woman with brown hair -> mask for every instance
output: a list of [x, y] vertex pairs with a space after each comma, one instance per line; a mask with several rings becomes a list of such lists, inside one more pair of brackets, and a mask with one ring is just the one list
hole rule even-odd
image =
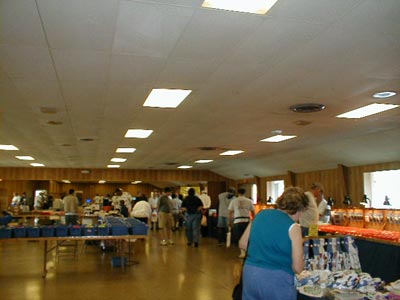
[[244, 266], [243, 273], [243, 300], [295, 300], [297, 296], [294, 280], [294, 274], [302, 271], [304, 267], [303, 254], [303, 245], [301, 229], [297, 223], [303, 211], [308, 206], [308, 199], [301, 188], [297, 187], [288, 187], [276, 201], [276, 209], [268, 210], [264, 210], [258, 213], [252, 224], [247, 256]]

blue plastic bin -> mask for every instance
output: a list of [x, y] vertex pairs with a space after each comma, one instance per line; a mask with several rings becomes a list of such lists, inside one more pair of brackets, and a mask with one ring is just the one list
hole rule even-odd
[[28, 227], [26, 228], [27, 232], [27, 236], [32, 238], [33, 236], [33, 238], [40, 237], [40, 228], [38, 227]]
[[66, 226], [56, 226], [55, 229], [55, 235], [58, 237], [64, 237], [68, 235], [68, 227]]
[[82, 228], [83, 227], [79, 226], [74, 225], [74, 226], [69, 227], [69, 232], [70, 234], [68, 235], [73, 236], [81, 236], [82, 234]]
[[55, 231], [53, 226], [50, 226], [46, 227], [41, 227], [41, 236], [44, 237], [54, 237], [54, 235]]
[[25, 227], [16, 227], [14, 228], [13, 229], [13, 237], [16, 238], [22, 238], [26, 237], [27, 234], [26, 229]]
[[110, 228], [108, 227], [98, 227], [97, 230], [98, 235], [101, 236], [108, 236], [109, 234], [109, 232]]
[[12, 232], [11, 228], [5, 227], [0, 227], [0, 239], [4, 239], [11, 238], [12, 234]]

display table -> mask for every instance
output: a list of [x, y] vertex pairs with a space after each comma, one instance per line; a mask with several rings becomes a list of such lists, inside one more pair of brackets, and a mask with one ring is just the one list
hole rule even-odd
[[358, 253], [361, 265], [362, 271], [370, 274], [374, 277], [378, 277], [387, 282], [392, 282], [400, 279], [400, 232], [396, 232], [380, 230], [330, 225], [319, 226], [319, 231], [323, 233], [342, 234], [354, 236], [356, 245], [358, 249]]
[[[131, 253], [131, 243], [139, 239], [147, 239], [147, 235], [124, 235], [122, 236], [78, 236], [56, 237], [48, 237], [26, 238], [16, 238], [0, 239], [0, 242], [4, 243], [26, 241], [33, 241], [44, 242], [43, 255], [43, 270], [42, 277], [46, 279], [47, 271], [47, 266], [46, 268], [49, 253], [56, 249], [57, 245], [66, 241], [86, 241], [103, 240], [116, 241], [118, 250], [124, 249], [124, 243], [127, 243], [128, 247], [128, 257]], [[56, 243], [49, 248], [49, 242], [54, 242]]]

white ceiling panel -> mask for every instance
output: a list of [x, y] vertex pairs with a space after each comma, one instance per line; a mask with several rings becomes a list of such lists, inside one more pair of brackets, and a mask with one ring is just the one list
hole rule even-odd
[[3, 69], [11, 79], [40, 80], [56, 80], [55, 72], [48, 48], [36, 47], [20, 47], [5, 45], [0, 45], [0, 63]]
[[[334, 117], [340, 113], [374, 102], [400, 104], [400, 0], [354, 0], [342, 1], [320, 0], [279, 0], [266, 16], [201, 8], [201, 0], [65, 0], [0, 1], [2, 22], [0, 49], [0, 108], [1, 114], [0, 143], [14, 144], [20, 148], [20, 154], [33, 156], [49, 167], [104, 168], [115, 154], [116, 147], [137, 147], [137, 152], [125, 156], [129, 160], [122, 165], [122, 169], [176, 169], [169, 163], [192, 164], [195, 159], [215, 159], [212, 164], [194, 165], [194, 169], [206, 169], [234, 179], [286, 174], [288, 170], [298, 172], [335, 168], [341, 163], [348, 166], [400, 160], [400, 108], [358, 120], [345, 120]], [[174, 110], [143, 107], [144, 101], [153, 88], [184, 88], [193, 90], [189, 97]], [[325, 110], [315, 113], [295, 113], [288, 108], [292, 105], [312, 102], [326, 104]], [[281, 143], [260, 143], [260, 139], [271, 136], [273, 130], [281, 130], [286, 134], [296, 134], [297, 138]], [[129, 128], [154, 129], [149, 139], [127, 139], [123, 137]], [[26, 166], [26, 162], [17, 161], [13, 155], [3, 150], [0, 161], [0, 167]], [[398, 92], [396, 96], [383, 100], [373, 99], [372, 94], [384, 90]], [[220, 157], [221, 148], [246, 151], [235, 157]], [[56, 114], [41, 113], [40, 107], [56, 108]], [[211, 151], [203, 151], [198, 147], [218, 147]], [[81, 138], [94, 138], [89, 143]]]
[[118, 8], [118, 0], [88, 0], [84, 1], [78, 0], [38, 0], [38, 4], [47, 37], [51, 48], [73, 49], [110, 51], [112, 46], [117, 12]]
[[0, 43], [17, 46], [46, 46], [45, 36], [42, 30], [42, 24], [37, 9], [36, 4], [34, 0], [2, 0], [0, 3]]
[[141, 56], [168, 57], [185, 28], [193, 13], [192, 9], [177, 6], [155, 5], [157, 4], [129, 1], [121, 1], [119, 9], [116, 31], [113, 48], [113, 53], [122, 54], [130, 53]]
[[166, 60], [165, 58], [151, 57], [142, 56], [126, 55], [114, 55], [111, 57], [110, 78], [111, 82], [118, 81], [129, 81], [130, 84], [141, 85], [156, 82], [159, 75], [165, 66]]
[[58, 77], [59, 75], [60, 80], [72, 80], [102, 82], [106, 82], [108, 75], [110, 56], [104, 52], [79, 51], [67, 50], [57, 50], [53, 49], [52, 52], [56, 66]]

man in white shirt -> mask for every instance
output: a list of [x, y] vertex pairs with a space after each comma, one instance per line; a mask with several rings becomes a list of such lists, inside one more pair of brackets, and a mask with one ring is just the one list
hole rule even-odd
[[203, 205], [202, 213], [203, 217], [201, 217], [205, 220], [208, 220], [205, 222], [201, 221], [201, 236], [204, 237], [208, 236], [209, 234], [208, 230], [209, 218], [209, 209], [211, 206], [211, 199], [206, 190], [205, 189], [201, 191], [201, 195], [198, 196], [198, 198], [202, 201]]
[[309, 203], [307, 209], [303, 211], [302, 215], [300, 219], [300, 223], [302, 230], [302, 232], [303, 236], [307, 236], [309, 231], [309, 226], [318, 224], [319, 216], [318, 208], [317, 204], [316, 199], [322, 195], [323, 188], [321, 184], [319, 183], [313, 183], [311, 186], [311, 191], [309, 191], [305, 192], [305, 194], [308, 198], [309, 199]]

